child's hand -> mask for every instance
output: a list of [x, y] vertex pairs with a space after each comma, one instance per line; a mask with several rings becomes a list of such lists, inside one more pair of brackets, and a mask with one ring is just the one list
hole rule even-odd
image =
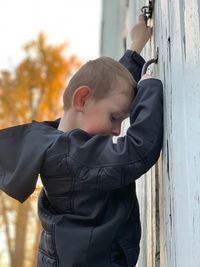
[[152, 79], [154, 77], [150, 76], [152, 75], [147, 73], [143, 75], [138, 83], [143, 80], [148, 79]]
[[132, 28], [131, 33], [131, 38], [132, 42], [130, 48], [133, 51], [135, 51], [140, 54], [145, 45], [150, 38], [151, 34], [151, 27], [147, 26], [144, 15], [140, 15], [139, 18], [139, 22]]

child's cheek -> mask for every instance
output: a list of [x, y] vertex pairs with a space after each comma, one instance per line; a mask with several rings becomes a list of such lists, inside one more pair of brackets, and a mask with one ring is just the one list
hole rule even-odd
[[109, 134], [107, 135], [111, 134], [111, 130], [112, 130], [109, 124], [102, 119], [102, 120], [98, 121], [100, 120], [93, 120], [93, 121], [88, 127], [88, 132], [91, 134]]

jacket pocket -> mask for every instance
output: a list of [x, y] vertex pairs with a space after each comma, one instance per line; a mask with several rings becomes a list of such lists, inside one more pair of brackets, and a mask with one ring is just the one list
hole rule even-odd
[[58, 267], [58, 260], [56, 250], [54, 237], [54, 233], [43, 230], [41, 234], [40, 245], [39, 243], [38, 260], [38, 267]]
[[126, 257], [123, 250], [118, 243], [118, 242], [114, 241], [116, 242], [113, 242], [111, 250], [110, 260], [111, 264], [112, 267], [128, 267], [126, 260]]
[[138, 244], [134, 244], [133, 240], [129, 240], [124, 238], [124, 239], [117, 240], [112, 244], [110, 260], [111, 264], [112, 267], [135, 267], [138, 259], [139, 251], [140, 250]]
[[125, 256], [126, 260], [127, 267], [132, 267], [136, 266], [136, 265], [138, 258], [140, 249], [138, 244], [133, 242], [133, 240], [123, 239], [122, 238], [119, 242], [119, 245], [123, 252]]
[[89, 251], [90, 243], [92, 239], [93, 232], [93, 228], [89, 225], [87, 225], [87, 220], [83, 221], [83, 217], [76, 215], [68, 214], [68, 216], [64, 216], [55, 226], [55, 237], [57, 253], [59, 260], [59, 266], [68, 267], [85, 267], [90, 266], [88, 262], [88, 255]]

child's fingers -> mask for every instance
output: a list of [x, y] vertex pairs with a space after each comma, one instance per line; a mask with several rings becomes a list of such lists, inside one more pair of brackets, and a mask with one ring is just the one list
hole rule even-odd
[[141, 22], [145, 21], [145, 16], [142, 14], [140, 14], [139, 16], [139, 20], [138, 18], [139, 22]]
[[140, 81], [147, 79], [149, 79], [153, 78], [151, 74], [152, 73], [146, 73], [141, 77]]
[[139, 20], [138, 18], [139, 22], [141, 22], [146, 24], [146, 19], [145, 15], [141, 14], [139, 16]]
[[139, 23], [145, 23], [145, 24], [147, 28], [149, 33], [152, 34], [152, 27], [148, 26], [147, 25], [147, 17], [146, 19], [145, 15], [141, 14], [140, 16], [139, 14]]
[[150, 34], [152, 34], [153, 30], [153, 28], [149, 26], [147, 26], [147, 28]]

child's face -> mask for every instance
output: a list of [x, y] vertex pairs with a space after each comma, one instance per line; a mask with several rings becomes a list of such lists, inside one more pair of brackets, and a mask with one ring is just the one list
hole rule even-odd
[[118, 90], [115, 90], [107, 97], [97, 101], [93, 100], [95, 99], [90, 99], [87, 104], [85, 108], [84, 116], [83, 121], [83, 125], [82, 129], [91, 134], [102, 134], [116, 136], [120, 134], [121, 130], [121, 124], [124, 119], [128, 117], [129, 109], [132, 98], [133, 97], [126, 94], [122, 93]]

